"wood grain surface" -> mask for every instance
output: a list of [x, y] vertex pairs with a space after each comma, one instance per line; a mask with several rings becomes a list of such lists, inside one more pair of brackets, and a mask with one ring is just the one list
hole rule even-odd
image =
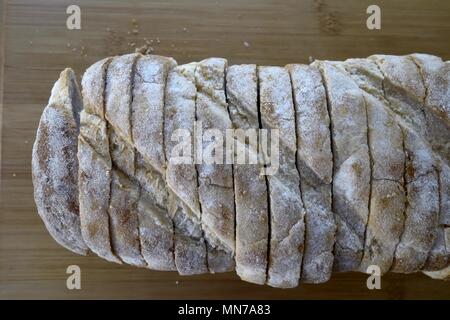
[[[59, 246], [51, 238], [37, 214], [33, 199], [30, 169], [31, 149], [40, 115], [48, 99], [52, 85], [64, 67], [70, 66], [81, 76], [86, 67], [105, 56], [125, 53], [147, 43], [153, 47], [155, 53], [174, 57], [180, 64], [216, 55], [227, 58], [230, 64], [251, 63], [266, 65], [283, 65], [296, 62], [308, 62], [311, 57], [321, 59], [342, 59], [367, 56], [375, 53], [396, 54], [423, 52], [439, 55], [446, 60], [450, 60], [450, 1], [425, 0], [375, 1], [382, 9], [382, 30], [369, 31], [366, 27], [366, 7], [374, 1], [359, 0], [339, 1], [253, 0], [117, 1], [18, 0], [1, 2], [0, 97], [2, 102], [0, 237], [0, 298], [145, 298], [170, 299], [175, 298], [296, 299], [329, 298], [399, 299], [406, 298], [450, 298], [450, 282], [431, 280], [421, 274], [406, 275], [390, 274], [382, 277], [382, 290], [367, 290], [366, 275], [353, 273], [335, 274], [332, 280], [322, 285], [303, 285], [295, 289], [284, 290], [254, 285], [240, 281], [234, 273], [185, 277], [169, 272], [157, 272], [108, 263], [94, 256], [84, 257], [75, 255]], [[82, 272], [82, 289], [70, 291], [66, 287], [66, 267], [73, 264], [80, 265]], [[66, 25], [66, 7], [73, 3], [81, 6], [82, 30], [67, 30]]]

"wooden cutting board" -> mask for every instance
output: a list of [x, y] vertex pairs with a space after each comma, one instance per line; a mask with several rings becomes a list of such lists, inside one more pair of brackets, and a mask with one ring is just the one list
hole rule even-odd
[[[119, 1], [16, 0], [2, 2], [0, 15], [1, 19], [0, 79], [2, 102], [0, 237], [0, 298], [263, 298], [284, 299], [341, 298], [450, 298], [450, 283], [428, 279], [421, 274], [409, 275], [390, 274], [382, 277], [382, 290], [367, 290], [365, 274], [335, 274], [332, 280], [322, 285], [302, 285], [297, 289], [283, 290], [241, 282], [234, 273], [188, 277], [181, 277], [174, 273], [152, 271], [108, 263], [94, 256], [86, 257], [77, 256], [57, 245], [51, 238], [37, 215], [33, 199], [30, 169], [31, 149], [40, 115], [48, 99], [52, 85], [63, 68], [70, 66], [81, 76], [86, 67], [105, 56], [125, 53], [147, 43], [158, 54], [172, 56], [180, 63], [216, 56], [226, 57], [230, 64], [249, 63], [281, 65], [297, 62], [308, 62], [311, 57], [321, 59], [342, 59], [368, 56], [375, 53], [396, 54], [423, 52], [439, 55], [446, 60], [450, 60], [450, 1], [427, 0], [377, 1], [382, 11], [381, 30], [368, 30], [366, 26], [366, 9], [373, 1], [359, 0], [343, 1], [251, 0]], [[82, 289], [70, 291], [66, 287], [66, 268], [70, 265], [79, 265], [82, 273]], [[66, 25], [66, 7], [74, 3], [81, 7], [81, 30], [67, 30]]]

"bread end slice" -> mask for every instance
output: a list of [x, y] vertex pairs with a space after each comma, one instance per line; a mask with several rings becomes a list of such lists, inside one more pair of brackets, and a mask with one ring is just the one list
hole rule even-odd
[[32, 153], [32, 175], [34, 187], [34, 196], [39, 214], [53, 238], [62, 246], [78, 254], [86, 255], [89, 250], [81, 236], [77, 180], [78, 163], [77, 158], [77, 137], [79, 130], [79, 113], [82, 108], [82, 100], [73, 69], [66, 69], [60, 73], [60, 77], [53, 87], [49, 102], [41, 117]]

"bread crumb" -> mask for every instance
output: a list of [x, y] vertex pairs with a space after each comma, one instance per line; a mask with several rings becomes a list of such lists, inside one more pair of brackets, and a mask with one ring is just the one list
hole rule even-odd
[[12, 176], [15, 177], [16, 177], [16, 173], [13, 173]]
[[243, 43], [245, 47], [248, 47], [246, 48], [250, 47], [250, 44], [246, 41], [244, 41]]
[[140, 47], [136, 48], [135, 47], [135, 52], [138, 53], [145, 54], [143, 55], [150, 54], [153, 52], [154, 52], [154, 48], [150, 46], [147, 44]]
[[187, 28], [185, 26], [183, 29], [184, 32], [187, 32]]
[[175, 281], [175, 284], [178, 285], [179, 283], [179, 281]]

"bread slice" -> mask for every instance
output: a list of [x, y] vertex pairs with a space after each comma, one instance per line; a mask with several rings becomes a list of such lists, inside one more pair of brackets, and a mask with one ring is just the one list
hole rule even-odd
[[431, 146], [434, 152], [448, 162], [450, 159], [450, 154], [448, 154], [448, 143], [449, 127], [437, 117], [433, 107], [427, 107], [427, 100], [428, 92], [424, 78], [419, 68], [411, 57], [405, 56], [375, 55], [368, 58], [377, 63], [377, 64], [384, 76], [384, 87], [387, 95], [390, 96], [390, 108], [401, 117], [404, 122], [414, 129], [415, 132]]
[[136, 170], [135, 179], [140, 188], [140, 196], [137, 208], [139, 223], [139, 230], [142, 254], [150, 269], [170, 271], [176, 270], [174, 258], [174, 230], [172, 221], [168, 210], [168, 191], [163, 176], [146, 161], [141, 154], [137, 152], [135, 163]]
[[425, 265], [428, 254], [431, 249], [436, 236], [439, 217], [439, 190], [438, 177], [435, 167], [435, 160], [431, 151], [417, 133], [406, 128], [403, 128], [405, 152], [406, 152], [406, 166], [405, 177], [407, 193], [407, 202], [404, 227], [400, 242], [396, 249], [394, 262], [391, 271], [395, 272], [408, 273], [417, 272]]
[[81, 114], [80, 133], [78, 139], [78, 155], [79, 171], [78, 175], [81, 229], [83, 237], [90, 249], [101, 257], [112, 262], [121, 263], [120, 259], [113, 253], [110, 241], [110, 228], [109, 207], [111, 172], [111, 160], [109, 150], [109, 142], [104, 115], [104, 92], [106, 80], [106, 68], [112, 59], [106, 58], [89, 67], [83, 76], [82, 82], [84, 109]]
[[139, 223], [139, 235], [142, 255], [147, 263], [147, 267], [153, 270], [172, 271], [176, 270], [174, 258], [174, 232], [171, 219], [166, 209], [163, 209], [155, 205], [151, 198], [141, 189], [139, 200], [136, 209], [138, 213]]
[[109, 148], [113, 167], [121, 171], [126, 175], [131, 178], [135, 175], [136, 168], [135, 157], [136, 157], [135, 150], [133, 146], [125, 141], [120, 135], [118, 135], [114, 128], [108, 125], [107, 132], [108, 132]]
[[[163, 122], [162, 117], [164, 101], [164, 90], [168, 71], [174, 61], [170, 59], [154, 56], [127, 55], [113, 59], [107, 73], [112, 79], [108, 84], [106, 92], [106, 115], [110, 123], [109, 131], [113, 164], [117, 167], [117, 177], [112, 182], [119, 182], [116, 192], [111, 194], [111, 201], [117, 203], [111, 212], [114, 228], [113, 237], [123, 241], [113, 241], [121, 258], [128, 263], [160, 270], [175, 270], [173, 250], [173, 225], [166, 208], [167, 191], [161, 186], [164, 178], [161, 173], [164, 169], [163, 138]], [[155, 112], [160, 115], [156, 120], [149, 118]], [[128, 77], [117, 78], [118, 73], [128, 74]], [[124, 204], [116, 202], [121, 200], [127, 200]], [[128, 118], [123, 118], [123, 113], [128, 114]]]
[[208, 273], [207, 258], [207, 250], [202, 228], [201, 222], [186, 204], [171, 191], [169, 191], [168, 204], [168, 209], [174, 225], [175, 259], [176, 268], [180, 275], [191, 275]]
[[424, 266], [424, 269], [429, 271], [424, 273], [432, 278], [437, 279], [450, 280], [450, 197], [450, 170], [448, 166], [441, 162], [439, 170], [438, 184], [439, 186], [439, 226], [437, 232], [436, 238], [430, 251], [426, 262]]
[[400, 242], [397, 246], [393, 265], [390, 271], [405, 273], [409, 273], [418, 271], [425, 266], [428, 255], [435, 241], [439, 216], [439, 178], [437, 170], [438, 160], [442, 154], [434, 142], [439, 140], [429, 124], [429, 113], [425, 108], [424, 103], [427, 91], [419, 69], [411, 58], [395, 56], [376, 55], [368, 58], [376, 63], [383, 76], [384, 95], [389, 102], [388, 106], [395, 114], [395, 118], [402, 128], [404, 139], [404, 147], [406, 159], [405, 178], [405, 186], [407, 198], [404, 227]]
[[429, 124], [434, 133], [433, 136], [437, 138], [434, 143], [441, 151], [443, 158], [440, 162], [439, 171], [440, 203], [439, 224], [440, 224], [436, 239], [431, 250], [424, 268], [428, 270], [432, 270], [443, 269], [450, 261], [450, 245], [445, 246], [445, 236], [450, 225], [450, 170], [448, 164], [450, 157], [450, 142], [448, 138], [450, 134], [450, 64], [443, 61], [438, 57], [425, 54], [412, 54], [410, 56], [418, 67], [421, 76], [426, 89], [426, 93], [424, 103], [424, 109], [430, 119]]
[[403, 230], [406, 197], [403, 184], [405, 156], [403, 150], [403, 137], [401, 129], [385, 108], [383, 102], [365, 93], [365, 99], [369, 128], [368, 138], [372, 165], [372, 182], [370, 204], [370, 213], [366, 231], [364, 253], [359, 271], [365, 272], [370, 265], [376, 265], [380, 267], [382, 274], [389, 271], [393, 261], [395, 249], [398, 243]]
[[152, 167], [164, 176], [166, 164], [164, 150], [164, 98], [166, 82], [169, 70], [177, 65], [174, 59], [155, 55], [147, 55], [139, 58], [136, 63], [134, 76], [132, 108], [131, 117], [133, 142], [135, 147], [144, 158]]
[[133, 144], [137, 155], [135, 159], [137, 171], [134, 175], [137, 179], [141, 187], [141, 195], [138, 207], [139, 227], [142, 253], [147, 263], [149, 268], [157, 270], [175, 270], [174, 249], [174, 233], [173, 224], [167, 208], [167, 188], [164, 183], [166, 162], [164, 152], [164, 99], [166, 83], [169, 71], [177, 64], [173, 59], [154, 55], [139, 56], [134, 67], [133, 78], [131, 110], [131, 128]]
[[131, 180], [135, 171], [134, 161], [135, 157], [132, 142], [131, 126], [132, 74], [133, 67], [139, 55], [135, 54], [130, 54], [113, 58], [107, 68], [105, 91], [105, 115], [110, 146], [110, 154], [112, 162], [112, 170], [109, 205], [111, 240], [113, 249], [120, 259], [126, 263], [138, 266], [146, 266], [141, 254], [138, 229], [139, 223], [135, 207], [139, 197], [139, 189]]
[[330, 120], [327, 107], [326, 94], [319, 71], [316, 67], [296, 64], [287, 66], [291, 78], [296, 116], [297, 148], [297, 166], [299, 170], [302, 196], [306, 212], [305, 219], [305, 246], [301, 279], [304, 283], [323, 283], [330, 279], [334, 260], [333, 249], [335, 240], [336, 224], [331, 205], [331, 190], [333, 163], [333, 156], [331, 150]]
[[116, 134], [129, 144], [133, 145], [131, 123], [131, 109], [132, 77], [133, 69], [137, 60], [141, 56], [138, 54], [128, 54], [116, 57], [110, 62], [108, 67], [105, 91], [105, 117], [113, 130], [116, 131]]
[[[239, 137], [236, 143], [240, 143], [240, 150], [246, 150], [249, 157], [246, 163], [235, 163], [233, 169], [236, 209], [236, 271], [242, 280], [258, 284], [264, 284], [266, 280], [268, 237], [269, 220], [268, 213], [268, 198], [266, 177], [260, 174], [261, 168], [259, 163], [250, 164], [250, 152], [253, 159], [257, 160], [258, 145], [250, 142], [245, 143], [245, 135]], [[254, 129], [254, 136], [257, 137], [257, 131], [259, 127], [258, 112], [257, 65], [235, 65], [227, 68], [226, 83], [226, 89], [230, 116], [233, 127], [245, 130]]]
[[[199, 196], [202, 213], [201, 219], [208, 250], [208, 267], [211, 273], [230, 271], [234, 269], [235, 236], [235, 214], [232, 165], [228, 164], [210, 164], [202, 162], [197, 165], [199, 186]], [[231, 128], [231, 122], [228, 114], [225, 93], [225, 70], [227, 63], [226, 59], [216, 58], [211, 58], [199, 62], [195, 72], [197, 90], [196, 107], [196, 119], [201, 122], [200, 126], [203, 133], [209, 129], [219, 130], [224, 137], [225, 130]], [[202, 150], [196, 149], [205, 153], [214, 146], [212, 138], [203, 137]], [[224, 161], [222, 153], [217, 156]]]
[[396, 122], [389, 108], [389, 103], [384, 97], [382, 90], [383, 76], [374, 62], [366, 59], [350, 59], [345, 61], [344, 68], [355, 83], [363, 90], [368, 122], [368, 140], [371, 159], [371, 170], [372, 174], [371, 185], [370, 212], [366, 231], [364, 253], [360, 269], [364, 273], [370, 265], [376, 265], [380, 267], [382, 274], [389, 271], [393, 261], [395, 249], [400, 240], [400, 236], [403, 231], [404, 215], [406, 199], [404, 187], [404, 173], [405, 155], [403, 149], [403, 136], [401, 128]]
[[421, 74], [427, 91], [425, 99], [425, 107], [430, 109], [443, 124], [450, 125], [450, 110], [449, 101], [450, 97], [448, 92], [450, 83], [450, 64], [445, 62], [439, 57], [427, 54], [411, 54], [410, 56], [418, 67]]
[[163, 175], [147, 162], [141, 154], [135, 150], [134, 155], [135, 153], [135, 178], [139, 184], [143, 192], [145, 192], [147, 196], [149, 196], [154, 204], [155, 205], [166, 210], [167, 210], [168, 189]]
[[331, 118], [331, 127], [334, 161], [333, 194], [333, 209], [335, 214], [337, 225], [336, 241], [334, 249], [335, 258], [334, 271], [355, 271], [359, 266], [363, 256], [365, 232], [368, 220], [369, 212], [370, 182], [371, 171], [367, 135], [367, 117], [364, 98], [362, 92], [346, 73], [344, 67], [326, 61], [322, 62], [316, 62], [322, 74], [327, 92]]
[[[206, 247], [201, 224], [201, 215], [198, 191], [196, 167], [192, 160], [193, 152], [196, 92], [195, 75], [196, 63], [178, 66], [171, 70], [168, 76], [165, 93], [164, 128], [165, 151], [167, 162], [166, 177], [167, 185], [170, 190], [168, 200], [168, 209], [175, 228], [175, 262], [178, 272], [182, 275], [189, 275], [207, 273], [206, 254]], [[187, 138], [189, 154], [177, 154], [175, 148], [181, 144], [180, 140]], [[184, 156], [189, 157], [190, 163], [178, 163], [171, 157]], [[181, 130], [185, 130], [191, 135], [186, 138]], [[178, 131], [182, 135], [177, 135]]]
[[261, 67], [258, 70], [260, 97], [260, 104], [259, 108], [263, 128], [279, 130], [280, 143], [279, 158], [279, 169], [273, 174], [268, 176], [270, 203], [270, 241], [267, 284], [274, 287], [281, 287], [285, 288], [297, 286], [300, 275], [304, 244], [304, 209], [299, 188], [300, 180], [295, 161], [297, 147], [295, 127], [295, 116], [290, 79], [288, 71], [280, 67]]
[[450, 262], [450, 169], [444, 161], [440, 161], [437, 171], [438, 184], [439, 188], [438, 201], [439, 205], [438, 228], [436, 231], [436, 237], [425, 264], [423, 269], [429, 271], [436, 271], [445, 268]]
[[[195, 106], [196, 95], [195, 72], [198, 63], [191, 63], [184, 65], [178, 66], [171, 71], [168, 76], [165, 94], [164, 126], [165, 132], [165, 151], [167, 162], [166, 179], [168, 187], [186, 204], [199, 219], [201, 215], [198, 193], [196, 165], [192, 162], [194, 154], [193, 146], [194, 138]], [[188, 147], [190, 153], [186, 155], [172, 154], [176, 146], [180, 146], [183, 138], [181, 129], [191, 133], [187, 140], [191, 143]], [[172, 156], [187, 156], [191, 162], [188, 164], [180, 164], [170, 160]], [[180, 131], [180, 135], [176, 134]]]
[[[166, 209], [167, 191], [161, 174], [153, 168], [133, 146], [127, 143], [110, 128], [109, 133], [111, 155], [116, 174], [121, 179], [117, 179], [123, 187], [118, 189], [115, 195], [111, 194], [111, 202], [119, 201], [115, 197], [129, 199], [129, 204], [116, 203], [122, 210], [112, 209], [111, 217], [113, 213], [119, 216], [113, 219], [119, 221], [118, 225], [112, 225], [116, 229], [116, 233], [120, 238], [121, 242], [117, 241], [114, 247], [122, 246], [122, 254], [128, 258], [123, 258], [135, 265], [147, 267], [154, 270], [175, 270], [173, 251], [173, 229], [172, 222]], [[120, 219], [127, 220], [122, 223]]]
[[450, 135], [450, 64], [443, 62], [441, 58], [432, 55], [424, 54], [413, 54], [409, 56], [417, 66], [424, 85], [426, 90], [423, 108], [427, 117], [428, 123], [428, 129], [431, 133], [433, 138], [433, 146], [436, 151], [443, 156], [447, 163], [450, 161], [450, 142], [448, 138]]
[[139, 224], [136, 207], [139, 196], [139, 189], [122, 171], [113, 169], [112, 173], [110, 206], [109, 211], [111, 218], [111, 237], [112, 245], [116, 253], [123, 262], [136, 266], [147, 266], [141, 254], [140, 248], [139, 231], [138, 232]]
[[32, 176], [34, 188], [34, 196], [38, 212], [50, 234], [59, 244], [76, 253], [86, 255], [89, 250], [82, 236], [80, 222], [77, 178], [78, 162], [76, 158], [77, 148], [77, 137], [79, 130], [79, 114], [83, 106], [80, 93], [77, 85], [74, 72], [70, 69], [64, 69], [54, 86], [47, 106], [44, 110], [40, 120], [32, 153]]

